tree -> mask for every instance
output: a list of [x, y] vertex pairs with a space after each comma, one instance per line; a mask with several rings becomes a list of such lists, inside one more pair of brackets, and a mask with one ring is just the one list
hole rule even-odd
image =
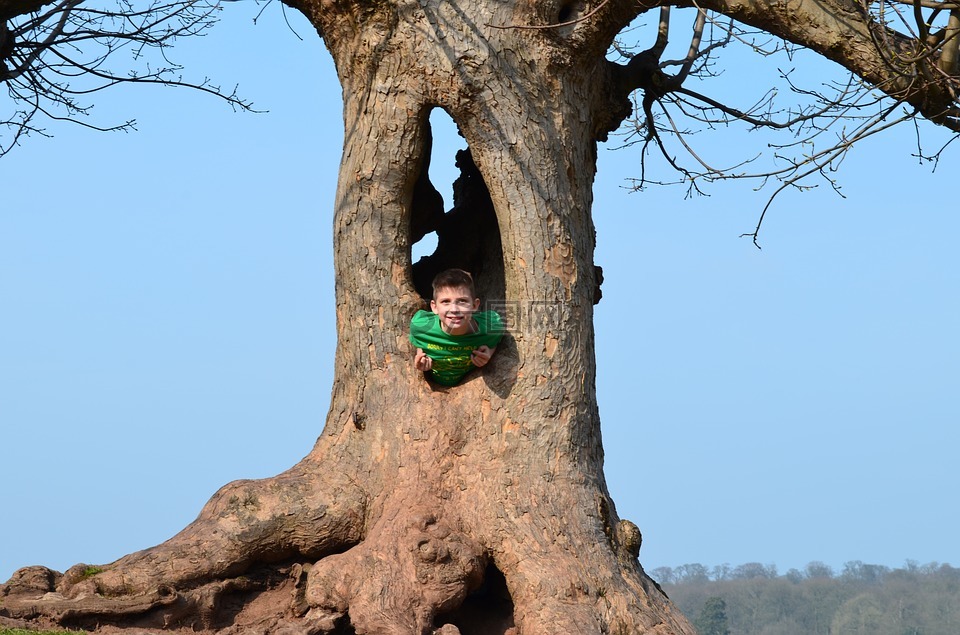
[[[327, 425], [312, 452], [299, 464], [271, 480], [234, 482], [216, 493], [195, 522], [166, 543], [101, 567], [76, 566], [61, 576], [43, 568], [22, 569], [4, 589], [6, 615], [82, 626], [109, 623], [216, 629], [232, 622], [327, 632], [385, 633], [446, 632], [600, 633], [617, 632], [686, 633], [692, 630], [638, 565], [639, 531], [618, 517], [604, 485], [594, 380], [591, 316], [597, 290], [590, 208], [596, 144], [629, 113], [628, 96], [638, 87], [657, 98], [667, 97], [658, 65], [637, 54], [627, 66], [610, 63], [603, 56], [615, 36], [641, 11], [632, 3], [544, 5], [361, 2], [297, 5], [316, 25], [332, 52], [344, 90], [346, 135], [335, 222], [338, 325], [337, 373]], [[411, 367], [404, 325], [423, 300], [416, 281], [454, 263], [476, 270], [483, 297], [501, 299], [511, 321], [510, 337], [488, 369], [451, 390], [429, 386]], [[802, 6], [805, 19], [759, 11], [757, 6], [725, 5], [725, 12], [831, 55], [950, 124], [940, 79], [902, 89], [873, 45], [868, 16], [845, 6], [854, 18], [848, 32], [828, 34], [810, 26], [831, 17], [824, 6]], [[437, 106], [451, 113], [471, 148], [459, 158], [462, 172], [454, 212], [440, 217], [426, 175], [430, 141], [427, 115]], [[439, 256], [416, 266], [410, 262], [410, 243], [432, 227], [440, 234]], [[937, 62], [931, 55], [912, 64]]]
[[956, 629], [953, 607], [957, 605], [958, 588], [954, 585], [943, 586], [941, 582], [955, 576], [957, 570], [946, 566], [940, 572], [925, 566], [923, 574], [910, 574], [903, 570], [890, 570], [884, 578], [867, 583], [848, 575], [791, 581], [790, 575], [772, 578], [713, 580], [704, 585], [698, 582], [669, 585], [666, 590], [682, 609], [697, 616], [695, 624], [700, 635], [728, 631], [756, 635], [853, 632], [861, 633], [953, 633]]
[[860, 595], [849, 600], [839, 609], [833, 619], [831, 632], [847, 634], [852, 633], [891, 633], [896, 626], [886, 621], [881, 607], [877, 606], [873, 599], [866, 595]]
[[805, 574], [808, 579], [829, 579], [833, 577], [833, 571], [831, 567], [819, 561], [815, 561], [807, 564], [805, 568]]
[[700, 635], [729, 635], [729, 631], [726, 610], [726, 603], [722, 598], [714, 596], [707, 599], [696, 620], [695, 625]]

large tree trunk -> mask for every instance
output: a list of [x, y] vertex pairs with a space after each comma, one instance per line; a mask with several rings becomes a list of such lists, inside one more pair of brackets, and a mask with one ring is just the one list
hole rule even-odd
[[[640, 538], [635, 526], [618, 518], [604, 482], [595, 375], [592, 310], [596, 284], [591, 206], [597, 137], [609, 126], [609, 72], [601, 54], [576, 57], [575, 29], [535, 31], [499, 28], [533, 6], [478, 2], [469, 7], [437, 2], [411, 5], [372, 3], [348, 10], [319, 4], [299, 6], [318, 26], [335, 58], [344, 93], [345, 138], [334, 225], [338, 343], [332, 402], [324, 431], [308, 456], [290, 471], [271, 479], [231, 483], [214, 496], [194, 523], [166, 543], [93, 570], [79, 564], [62, 577], [38, 567], [20, 571], [5, 588], [4, 612], [12, 617], [84, 626], [100, 624], [203, 628], [322, 633], [520, 633], [524, 634], [693, 633], [637, 561]], [[457, 214], [481, 214], [493, 204], [498, 239], [478, 245], [480, 232], [450, 232], [440, 237], [449, 253], [471, 253], [484, 298], [504, 308], [510, 330], [491, 364], [452, 389], [430, 385], [414, 367], [407, 337], [409, 318], [424, 302], [415, 287], [410, 252], [428, 150], [428, 116], [433, 107], [443, 107], [457, 122], [473, 155], [461, 157], [472, 188], [461, 182]], [[541, 22], [571, 17], [558, 4]]]

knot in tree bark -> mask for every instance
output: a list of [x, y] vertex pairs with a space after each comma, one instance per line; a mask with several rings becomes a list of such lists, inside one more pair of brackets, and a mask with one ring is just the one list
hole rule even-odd
[[628, 556], [633, 559], [638, 559], [642, 542], [642, 536], [638, 527], [631, 521], [624, 519], [619, 521], [616, 530], [617, 539], [622, 551], [623, 555]]

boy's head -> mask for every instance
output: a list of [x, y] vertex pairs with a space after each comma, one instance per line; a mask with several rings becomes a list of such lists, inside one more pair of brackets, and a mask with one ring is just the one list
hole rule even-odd
[[475, 298], [476, 294], [472, 275], [468, 272], [461, 269], [447, 269], [437, 274], [434, 278], [432, 283], [433, 297], [436, 301], [438, 293], [441, 289], [466, 289], [468, 294], [471, 298]]
[[475, 292], [472, 276], [468, 272], [458, 269], [448, 269], [438, 274], [433, 281], [433, 298], [430, 303], [432, 311], [439, 316], [441, 328], [445, 332], [452, 335], [462, 335], [473, 331], [472, 315], [479, 309], [480, 301]]

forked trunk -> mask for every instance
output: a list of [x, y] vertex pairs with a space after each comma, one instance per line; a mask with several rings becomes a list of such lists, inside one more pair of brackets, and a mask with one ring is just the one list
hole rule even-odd
[[[7, 585], [4, 611], [15, 617], [45, 616], [63, 624], [117, 623], [150, 626], [248, 629], [254, 621], [265, 632], [417, 634], [433, 632], [536, 635], [622, 633], [686, 634], [694, 632], [638, 564], [639, 531], [617, 516], [603, 480], [599, 417], [596, 404], [592, 314], [597, 282], [593, 263], [592, 186], [603, 98], [604, 61], [575, 63], [561, 53], [572, 30], [534, 33], [477, 22], [448, 2], [396, 8], [377, 3], [341, 15], [324, 6], [300, 7], [318, 24], [335, 58], [344, 91], [345, 138], [334, 225], [338, 340], [335, 383], [326, 427], [310, 454], [299, 465], [273, 479], [232, 483], [216, 494], [195, 522], [165, 544], [126, 557], [94, 574], [78, 565], [62, 578], [38, 568], [23, 570]], [[430, 222], [440, 226], [442, 256], [419, 264], [419, 276], [452, 263], [475, 269], [486, 304], [503, 312], [509, 331], [491, 363], [454, 388], [436, 387], [413, 368], [408, 319], [424, 302], [415, 285], [410, 243]], [[454, 118], [468, 144], [455, 211], [446, 217], [423, 213], [430, 110], [441, 106]], [[485, 21], [505, 26], [514, 16], [502, 4], [489, 6]], [[55, 583], [60, 594], [31, 599]], [[479, 2], [469, 13], [484, 15]]]

